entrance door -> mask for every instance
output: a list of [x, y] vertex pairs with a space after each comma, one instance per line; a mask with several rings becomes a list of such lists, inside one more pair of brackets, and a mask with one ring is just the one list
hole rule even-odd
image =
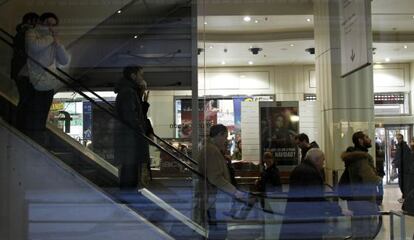
[[375, 137], [376, 146], [382, 148], [385, 152], [385, 159], [384, 166], [386, 174], [386, 184], [398, 184], [398, 178], [396, 178], [395, 171], [392, 166], [392, 161], [395, 159], [397, 143], [396, 134], [400, 133], [404, 136], [404, 140], [408, 143], [412, 136], [412, 125], [386, 125], [382, 128], [376, 128], [376, 132]]

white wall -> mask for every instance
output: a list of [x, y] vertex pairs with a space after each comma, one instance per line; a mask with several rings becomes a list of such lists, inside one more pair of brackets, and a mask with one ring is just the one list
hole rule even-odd
[[0, 118], [0, 239], [5, 240], [48, 239], [69, 239], [78, 240], [106, 239], [136, 239], [138, 235], [143, 239], [171, 239], [131, 210], [123, 206], [115, 203], [72, 170], [60, 162], [56, 158], [16, 131], [8, 126]]

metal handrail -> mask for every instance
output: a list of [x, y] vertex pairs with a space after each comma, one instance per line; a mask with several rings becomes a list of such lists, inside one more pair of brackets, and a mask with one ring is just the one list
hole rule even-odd
[[[76, 82], [80, 86], [92, 94], [99, 99], [104, 103], [113, 111], [115, 110], [115, 107], [110, 103], [94, 91], [81, 82], [80, 79], [76, 79], [60, 68], [57, 68], [58, 71], [68, 78], [74, 82]], [[156, 138], [168, 147], [176, 152], [188, 160], [192, 163], [196, 165], [199, 163], [184, 153], [180, 151], [169, 143], [154, 133], [154, 137]], [[0, 32], [4, 33], [5, 34], [12, 39], [14, 39], [14, 37], [9, 33], [2, 28], [0, 28]]]

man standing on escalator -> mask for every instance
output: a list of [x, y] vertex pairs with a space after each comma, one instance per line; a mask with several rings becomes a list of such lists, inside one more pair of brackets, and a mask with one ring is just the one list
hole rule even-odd
[[147, 131], [147, 120], [143, 108], [143, 101], [142, 99], [146, 89], [146, 83], [143, 77], [143, 68], [139, 66], [129, 66], [124, 68], [123, 73], [123, 77], [118, 83], [115, 89], [115, 93], [117, 93], [116, 102], [116, 110], [120, 121], [117, 122], [114, 142], [115, 148], [115, 162], [121, 166], [119, 175], [120, 181], [120, 188], [124, 190], [140, 188], [142, 184], [141, 180], [142, 176], [142, 165], [149, 163], [149, 144], [144, 136]]

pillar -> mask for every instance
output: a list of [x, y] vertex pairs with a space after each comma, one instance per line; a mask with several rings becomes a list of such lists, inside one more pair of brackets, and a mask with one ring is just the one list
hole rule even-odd
[[[339, 171], [339, 175], [343, 171], [344, 165], [340, 157], [341, 153], [349, 146], [352, 145], [352, 134], [357, 131], [361, 130], [367, 133], [371, 139], [374, 139], [375, 130], [374, 117], [373, 88], [373, 70], [372, 65], [361, 69], [344, 78], [341, 77], [341, 56], [339, 0], [314, 0], [314, 7], [315, 43], [315, 61], [317, 84], [317, 96], [321, 106], [321, 134], [322, 138], [321, 147], [326, 154], [326, 172], [327, 182], [332, 184], [335, 180], [335, 173]], [[371, 26], [370, 21], [366, 22], [369, 32], [371, 32]], [[371, 148], [371, 154], [373, 155], [375, 149]], [[369, 45], [372, 46], [372, 40], [369, 40]]]

